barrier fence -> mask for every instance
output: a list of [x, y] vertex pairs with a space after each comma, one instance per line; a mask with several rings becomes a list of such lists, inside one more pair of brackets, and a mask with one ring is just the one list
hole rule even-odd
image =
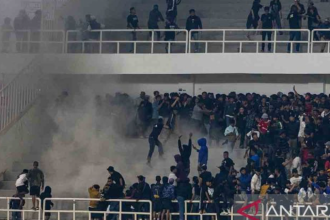
[[55, 30], [33, 31], [20, 31], [6, 30], [2, 31], [1, 52], [6, 53], [10, 53], [14, 52], [21, 53], [87, 53], [100, 54], [143, 53], [147, 54], [160, 53], [257, 53], [261, 52], [262, 45], [265, 44], [265, 52], [268, 48], [269, 43], [271, 47], [270, 53], [316, 53], [325, 52], [329, 53], [330, 34], [318, 39], [321, 33], [329, 33], [330, 29], [316, 29], [311, 32], [306, 29], [204, 29], [192, 30], [188, 32], [186, 29], [138, 29], [134, 30], [130, 29], [112, 29], [106, 30], [80, 31], [78, 30], [73, 31]]
[[[9, 220], [12, 219], [20, 220], [31, 219], [36, 219], [41, 220], [42, 214], [41, 216], [42, 211], [41, 209], [37, 210], [33, 210], [29, 208], [32, 207], [32, 198], [23, 198], [25, 202], [24, 208], [22, 209], [11, 209], [10, 204], [11, 200], [19, 201], [20, 199], [21, 198], [13, 197], [0, 197], [0, 218]], [[36, 200], [40, 205], [41, 203], [40, 198], [36, 198]]]
[[[9, 220], [11, 219], [22, 219], [20, 220], [31, 219], [46, 220], [48, 215], [52, 217], [50, 218], [59, 220], [68, 219], [72, 220], [81, 219], [109, 219], [126, 220], [153, 219], [152, 206], [152, 202], [148, 200], [116, 199], [103, 201], [99, 199], [69, 198], [46, 198], [42, 207], [40, 199], [36, 198], [39, 203], [39, 210], [33, 210], [29, 208], [32, 207], [31, 198], [23, 198], [26, 202], [26, 203], [23, 209], [10, 209], [10, 200], [19, 200], [19, 198], [5, 197], [0, 197], [0, 218]], [[313, 220], [318, 218], [328, 220], [329, 216], [328, 203], [320, 205], [327, 210], [325, 213], [321, 212], [315, 212], [320, 207], [317, 207], [311, 203], [293, 203], [293, 205], [297, 207], [310, 206], [310, 212], [306, 212], [294, 211], [292, 216], [288, 213], [282, 210], [284, 214], [277, 215], [279, 214], [268, 211], [271, 210], [270, 206], [283, 205], [273, 202], [265, 202], [259, 201], [258, 206], [251, 210], [247, 209], [245, 212], [257, 219], [261, 220], [278, 219], [297, 219], [302, 218], [306, 220]], [[201, 214], [197, 210], [192, 211], [191, 206], [195, 204], [199, 204], [199, 201], [190, 201], [186, 200], [184, 203], [184, 220], [209, 218], [214, 217], [213, 220], [217, 220], [217, 214], [213, 211]], [[231, 220], [235, 218], [244, 219], [248, 219], [240, 214], [238, 210], [245, 205], [243, 201], [235, 201], [230, 209], [230, 213], [219, 215]], [[88, 206], [90, 201], [104, 202], [106, 211], [89, 210]], [[54, 204], [51, 210], [45, 210], [47, 202], [51, 200]], [[180, 214], [177, 212], [171, 212], [171, 220]], [[312, 211], [319, 214], [316, 217]], [[21, 213], [18, 218], [16, 218], [17, 213]], [[175, 199], [172, 203], [179, 203]], [[206, 205], [210, 205], [212, 203], [206, 203]]]
[[16, 75], [13, 80], [0, 90], [0, 132], [4, 131], [8, 127], [13, 123], [16, 122], [28, 107], [34, 102], [38, 95], [40, 90], [39, 83], [39, 74], [38, 58], [36, 57], [31, 63]]
[[[312, 35], [311, 52], [314, 53], [322, 52], [321, 53], [325, 52], [330, 53], [330, 29], [315, 29], [312, 31]], [[317, 48], [320, 50], [316, 51], [315, 52], [315, 47], [316, 49], [318, 45], [319, 46], [322, 48]]]

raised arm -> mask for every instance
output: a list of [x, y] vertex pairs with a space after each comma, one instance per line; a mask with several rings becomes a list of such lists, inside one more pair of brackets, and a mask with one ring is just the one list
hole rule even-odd
[[178, 143], [178, 147], [181, 157], [183, 153], [182, 143], [181, 145], [181, 140], [182, 134], [181, 136], [179, 136]]

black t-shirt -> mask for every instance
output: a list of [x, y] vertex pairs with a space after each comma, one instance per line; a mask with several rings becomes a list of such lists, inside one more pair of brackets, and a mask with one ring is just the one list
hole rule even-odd
[[261, 16], [262, 26], [263, 29], [272, 29], [273, 27], [273, 22], [274, 18], [272, 14], [268, 13], [269, 14], [264, 14]]
[[154, 125], [153, 128], [152, 133], [151, 131], [150, 137], [157, 139], [161, 132], [163, 128], [163, 124], [162, 123], [158, 123]]
[[136, 28], [138, 27], [138, 19], [137, 15], [129, 15], [127, 18], [127, 24], [129, 28], [131, 24], [131, 27]]
[[207, 171], [203, 172], [198, 176], [202, 179], [202, 186], [206, 186], [206, 182], [212, 179], [212, 175], [211, 172]]
[[111, 177], [115, 184], [120, 185], [120, 180], [121, 178], [123, 182], [123, 186], [125, 186], [125, 181], [123, 177], [119, 172], [115, 171], [111, 174]]
[[227, 172], [229, 172], [230, 167], [233, 166], [234, 166], [234, 164], [233, 160], [229, 158], [225, 158], [222, 162], [222, 166], [226, 168]]
[[300, 24], [301, 16], [298, 16], [300, 15], [296, 12], [293, 12], [289, 13], [289, 14], [287, 18], [289, 20], [289, 24], [291, 29], [298, 29], [300, 28]]
[[257, 17], [259, 20], [259, 11], [263, 6], [257, 2], [255, 2], [257, 1], [253, 2], [252, 10], [256, 19]]

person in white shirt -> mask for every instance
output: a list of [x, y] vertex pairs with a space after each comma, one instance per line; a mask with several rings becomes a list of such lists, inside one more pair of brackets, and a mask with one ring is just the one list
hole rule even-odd
[[27, 176], [29, 171], [26, 169], [24, 169], [22, 173], [18, 176], [18, 178], [15, 183], [16, 188], [19, 193], [28, 193], [27, 185], [28, 181], [28, 180]]
[[302, 172], [302, 168], [301, 159], [297, 153], [293, 160], [291, 166], [291, 170], [293, 174], [293, 171], [295, 168], [300, 176]]
[[253, 140], [253, 134], [257, 134], [257, 137], [260, 138], [260, 132], [254, 128], [252, 128], [252, 130], [245, 135], [251, 140]]
[[299, 116], [300, 125], [298, 134], [298, 138], [300, 142], [303, 141], [303, 140], [305, 136], [305, 130], [306, 124], [304, 120], [305, 114]]
[[292, 171], [292, 175], [293, 175], [290, 179], [291, 186], [292, 185], [299, 186], [300, 182], [301, 182], [302, 178], [303, 177], [299, 176], [297, 169], [293, 169]]
[[256, 168], [255, 170], [255, 174], [253, 176], [251, 180], [251, 190], [252, 194], [258, 194], [260, 193], [261, 185], [261, 178], [260, 174], [261, 174], [260, 168]]
[[177, 178], [176, 174], [177, 170], [176, 166], [171, 166], [170, 171], [171, 169], [171, 173], [170, 173], [168, 178], [169, 180], [171, 179], [175, 180], [174, 181], [173, 185], [176, 186], [177, 186]]

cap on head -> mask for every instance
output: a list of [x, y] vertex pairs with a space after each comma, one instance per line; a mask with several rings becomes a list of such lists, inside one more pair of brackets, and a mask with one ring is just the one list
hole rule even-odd
[[262, 116], [262, 119], [268, 119], [268, 114], [264, 113]]

